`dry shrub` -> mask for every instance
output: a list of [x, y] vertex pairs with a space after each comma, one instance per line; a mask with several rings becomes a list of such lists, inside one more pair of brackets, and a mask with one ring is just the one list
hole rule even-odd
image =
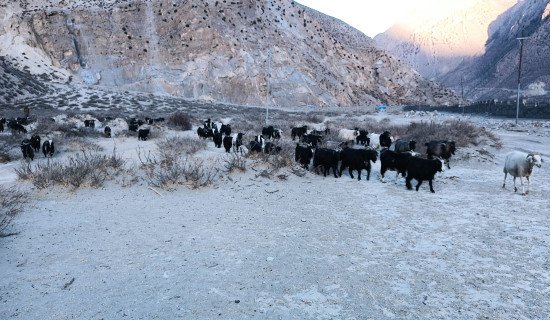
[[56, 124], [54, 120], [50, 118], [46, 118], [45, 117], [37, 119], [36, 123], [37, 123], [36, 127], [33, 131], [37, 133], [42, 136], [45, 133], [50, 133], [56, 131], [61, 126], [57, 124]]
[[314, 112], [309, 112], [306, 114], [306, 118], [305, 118], [307, 122], [314, 123], [318, 124], [324, 122], [325, 118], [324, 116]]
[[207, 145], [207, 141], [199, 138], [195, 136], [191, 137], [172, 136], [163, 139], [156, 142], [157, 148], [160, 153], [168, 153], [166, 152], [179, 153], [194, 154], [199, 151], [205, 149]]
[[10, 158], [9, 154], [0, 152], [0, 163], [6, 163], [10, 161], [11, 161], [11, 156]]
[[77, 188], [86, 185], [94, 187], [98, 187], [102, 186], [105, 180], [110, 179], [125, 170], [124, 168], [126, 161], [116, 154], [116, 149], [113, 150], [113, 154], [107, 155], [84, 149], [79, 153], [69, 156], [66, 161], [48, 159], [46, 162], [40, 162], [36, 164], [33, 171], [31, 163], [21, 162], [20, 167], [15, 169], [18, 179], [23, 180], [31, 180], [35, 187], [39, 189], [44, 189], [51, 185], [60, 184], [66, 187], [72, 187]]
[[433, 121], [427, 122], [414, 122], [407, 126], [405, 131], [400, 138], [416, 140], [418, 145], [423, 147], [428, 142], [434, 140], [452, 140], [456, 142], [457, 147], [465, 147], [470, 145], [477, 146], [484, 144], [489, 143], [498, 148], [502, 145], [499, 139], [488, 131], [469, 122], [460, 120], [448, 120], [442, 123], [437, 123]]
[[289, 140], [281, 140], [279, 141], [274, 141], [274, 144], [281, 147], [281, 151], [277, 154], [266, 154], [266, 161], [270, 164], [272, 168], [276, 170], [295, 165], [294, 156], [296, 144]]
[[476, 125], [468, 121], [460, 120], [449, 120], [442, 122], [429, 121], [413, 122], [409, 124], [400, 125], [391, 122], [390, 118], [385, 118], [378, 121], [369, 117], [363, 123], [353, 119], [336, 123], [332, 121], [327, 122], [327, 126], [332, 129], [330, 133], [324, 136], [322, 147], [327, 141], [342, 142], [338, 134], [339, 128], [355, 128], [364, 129], [371, 133], [381, 133], [387, 130], [396, 138], [400, 139], [417, 141], [418, 152], [423, 152], [425, 143], [434, 140], [452, 140], [456, 142], [457, 147], [489, 145], [499, 148], [503, 145], [495, 135]]
[[119, 131], [121, 132], [117, 133], [117, 136], [132, 137], [136, 138], [138, 137], [138, 133], [137, 131], [123, 130], [125, 131]]
[[191, 130], [192, 128], [192, 121], [191, 117], [187, 114], [181, 111], [177, 111], [170, 115], [169, 119], [169, 123], [184, 130]]
[[83, 150], [87, 150], [97, 152], [103, 151], [103, 149], [100, 145], [85, 137], [60, 135], [55, 137], [54, 136], [54, 140], [56, 151], [54, 152], [59, 153], [60, 151], [71, 152], [77, 152]]
[[492, 132], [488, 131], [484, 128], [482, 128], [482, 130], [483, 132], [492, 144], [492, 146], [496, 148], [497, 149], [501, 149], [503, 146], [503, 144], [501, 140], [495, 135]]
[[0, 184], [0, 232], [0, 236], [7, 236], [2, 233], [8, 226], [12, 221], [15, 216], [20, 213], [22, 209], [28, 198], [27, 194], [15, 187], [5, 187]]
[[282, 136], [289, 135], [290, 135], [291, 131], [291, 129], [288, 124], [288, 121], [283, 121], [280, 120], [276, 121], [272, 121], [268, 124], [271, 125], [277, 129], [282, 130]]
[[[3, 158], [8, 159], [10, 159], [10, 151], [15, 148], [19, 148], [21, 143], [23, 139], [28, 138], [28, 135], [22, 134], [4, 134], [0, 140], [0, 154], [4, 154]], [[20, 150], [18, 154], [22, 156]]]
[[27, 161], [21, 161], [19, 167], [14, 169], [14, 170], [17, 174], [18, 180], [29, 180], [32, 178], [33, 172], [31, 164], [31, 162]]
[[263, 121], [254, 121], [256, 122], [250, 121], [242, 121], [242, 123], [238, 124], [239, 121], [235, 121], [236, 123], [236, 128], [238, 128], [241, 129], [234, 132], [249, 131], [253, 131], [257, 133], [255, 134], [261, 134], [262, 129], [265, 125], [265, 120], [261, 120]]
[[276, 173], [280, 169], [295, 165], [295, 162], [293, 161], [296, 144], [290, 140], [286, 139], [282, 139], [278, 141], [276, 140], [272, 141], [276, 146], [281, 147], [281, 151], [277, 154], [271, 154], [260, 152], [251, 152], [245, 157], [256, 162], [268, 165], [272, 174]]
[[219, 169], [209, 164], [205, 164], [203, 160], [196, 159], [187, 153], [167, 152], [159, 150], [155, 155], [150, 151], [147, 153], [142, 153], [138, 148], [138, 156], [142, 165], [141, 168], [145, 171], [146, 177], [150, 185], [161, 188], [173, 185], [187, 185], [194, 189], [211, 185], [219, 172]]
[[232, 133], [245, 132], [251, 131], [258, 132], [257, 134], [261, 133], [262, 126], [265, 122], [265, 117], [263, 120], [256, 117], [255, 119], [250, 118], [248, 114], [247, 117], [238, 117], [231, 120]]
[[[324, 135], [323, 138], [321, 145], [325, 145], [328, 141], [340, 142], [344, 142], [344, 140], [343, 138], [339, 136], [339, 129], [331, 129], [329, 133]], [[332, 128], [335, 128], [333, 125]]]
[[232, 173], [236, 171], [240, 171], [242, 172], [246, 171], [246, 160], [243, 156], [238, 153], [232, 152], [224, 157], [223, 162], [224, 160], [224, 166], [227, 172], [228, 172]]

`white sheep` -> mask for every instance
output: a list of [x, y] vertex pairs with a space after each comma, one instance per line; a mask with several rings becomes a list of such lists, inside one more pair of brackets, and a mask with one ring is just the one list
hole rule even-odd
[[360, 132], [356, 129], [340, 129], [339, 131], [339, 135], [341, 138], [345, 138], [351, 140], [355, 140], [355, 138], [359, 133]]
[[[528, 154], [523, 152], [517, 151], [513, 151], [506, 155], [504, 168], [503, 171], [505, 175], [504, 178], [503, 188], [505, 188], [507, 175], [509, 173], [513, 176], [514, 186], [514, 191], [517, 192], [516, 181], [516, 177], [520, 177], [521, 184], [522, 188], [522, 195], [525, 195], [529, 193], [530, 184], [531, 180], [530, 179], [532, 172], [533, 168], [535, 165], [540, 168], [542, 164], [542, 159], [540, 155]], [[526, 177], [528, 182], [527, 193], [524, 189], [523, 177]]]
[[359, 131], [355, 129], [356, 130], [346, 129], [340, 129], [339, 132], [339, 137], [343, 139], [345, 141], [351, 141], [355, 142], [356, 137], [359, 135]]

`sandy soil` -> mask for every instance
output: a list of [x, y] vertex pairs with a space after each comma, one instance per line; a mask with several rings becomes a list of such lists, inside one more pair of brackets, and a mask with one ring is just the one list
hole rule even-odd
[[[426, 182], [418, 192], [406, 190], [404, 178], [397, 183], [381, 183], [378, 161], [374, 166], [370, 181], [351, 179], [347, 173], [337, 179], [308, 173], [301, 178], [285, 168], [286, 180], [268, 179], [260, 176], [261, 166], [251, 167], [244, 173], [225, 174], [213, 187], [194, 190], [184, 187], [154, 192], [144, 180], [128, 188], [110, 182], [100, 189], [82, 189], [72, 192], [58, 187], [45, 191], [34, 191], [32, 201], [9, 228], [15, 235], [0, 239], [0, 319], [213, 319], [525, 319], [546, 319], [550, 313], [550, 231], [549, 218], [550, 172], [546, 163], [534, 170], [531, 193], [525, 197], [513, 192], [511, 178], [503, 190], [502, 163], [509, 150], [537, 151], [546, 159], [550, 158], [550, 137], [548, 129], [525, 124], [511, 130], [501, 124], [512, 120], [475, 118], [501, 138], [505, 147], [484, 158], [477, 158], [473, 148], [462, 148], [451, 162], [452, 169], [437, 175], [434, 182], [435, 194], [430, 193]], [[125, 156], [135, 158], [136, 139], [118, 138], [102, 143], [107, 151], [114, 141]], [[14, 183], [13, 163], [0, 165], [0, 183]], [[222, 152], [209, 144], [206, 153], [214, 155]], [[152, 148], [154, 141], [139, 142], [143, 148]], [[391, 116], [397, 121], [411, 121], [401, 116]]]

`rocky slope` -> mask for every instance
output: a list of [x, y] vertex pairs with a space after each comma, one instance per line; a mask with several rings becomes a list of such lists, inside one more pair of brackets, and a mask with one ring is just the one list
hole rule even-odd
[[516, 38], [521, 36], [522, 30], [527, 38], [524, 42], [521, 79], [522, 95], [526, 101], [548, 98], [550, 86], [550, 36], [550, 20], [547, 15], [550, 10], [550, 3], [546, 0], [531, 0], [519, 2], [497, 18], [489, 27], [489, 38], [486, 44], [484, 54], [470, 61], [465, 62], [449, 73], [439, 79], [448, 85], [457, 88], [459, 84], [461, 75], [465, 80], [464, 93], [473, 100], [494, 99], [504, 100], [516, 98], [518, 74], [520, 43]]
[[414, 23], [410, 21], [394, 26], [384, 34], [374, 37], [378, 44], [415, 68], [424, 76], [439, 82], [460, 93], [463, 88], [465, 98], [475, 101], [489, 99], [515, 99], [517, 88], [517, 76], [519, 60], [519, 41], [515, 39], [521, 35], [521, 29], [525, 29], [525, 36], [531, 37], [524, 44], [521, 87], [526, 90], [521, 94], [528, 98], [537, 99], [547, 96], [550, 79], [550, 54], [549, 23], [548, 16], [550, 9], [548, 0], [537, 0], [517, 1], [503, 0], [475, 1], [470, 7], [446, 17], [435, 23], [429, 24]]
[[382, 34], [377, 35], [374, 39], [380, 47], [388, 51], [405, 62], [412, 66], [424, 76], [431, 79], [438, 79], [464, 61], [484, 53], [484, 45], [488, 38], [488, 25], [502, 13], [512, 6], [518, 0], [465, 0], [458, 11], [447, 11], [438, 18], [421, 16], [414, 16], [396, 24]]
[[271, 52], [270, 104], [280, 106], [296, 106], [308, 103], [319, 106], [338, 106], [386, 104], [458, 104], [458, 95], [439, 84], [426, 80], [415, 71], [375, 46], [372, 40], [338, 20], [327, 16], [289, 0], [253, 0], [227, 1], [203, 0], [176, 2], [170, 0], [98, 1], [23, 0], [0, 7], [0, 28], [4, 33], [0, 38], [0, 54], [8, 60], [19, 59], [23, 53], [30, 52], [35, 57], [24, 61], [32, 74], [45, 73], [60, 81], [80, 82], [91, 85], [170, 94], [184, 97], [251, 105], [263, 105], [266, 100], [266, 75], [268, 71], [268, 48]]
[[52, 88], [47, 85], [47, 81], [51, 80], [47, 74], [43, 74], [39, 76], [32, 75], [25, 69], [20, 69], [9, 61], [0, 56], [0, 89], [0, 102], [12, 103], [20, 99], [23, 99], [30, 96], [38, 96], [50, 93]]

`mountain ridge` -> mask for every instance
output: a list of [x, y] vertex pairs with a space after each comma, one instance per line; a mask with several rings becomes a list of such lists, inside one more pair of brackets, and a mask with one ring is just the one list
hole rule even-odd
[[374, 39], [378, 45], [409, 64], [427, 78], [437, 80], [442, 75], [457, 67], [461, 62], [483, 54], [485, 44], [488, 38], [487, 30], [490, 22], [494, 20], [501, 13], [513, 5], [514, 0], [496, 0], [484, 1], [479, 0], [460, 10], [434, 20], [426, 21], [422, 19], [421, 21], [411, 20], [398, 22], [384, 33], [377, 35]]
[[[10, 52], [0, 49], [0, 53], [21, 64], [26, 63], [30, 71], [55, 73], [60, 82], [68, 81], [140, 91], [169, 94], [182, 97], [250, 105], [262, 105], [266, 100], [267, 49], [271, 46], [270, 102], [279, 106], [294, 106], [308, 103], [320, 106], [348, 106], [385, 104], [425, 104], [442, 105], [457, 104], [460, 100], [455, 93], [439, 84], [424, 79], [418, 73], [374, 45], [371, 39], [338, 20], [289, 0], [251, 1], [186, 1], [179, 4], [166, 0], [142, 1], [117, 1], [111, 0], [85, 3], [54, 1], [20, 2], [21, 17], [15, 14], [1, 20], [8, 36], [0, 37], [0, 42], [19, 41], [20, 45]], [[35, 52], [40, 59], [41, 68], [37, 68], [38, 59], [22, 59], [17, 55], [27, 50]]]
[[[457, 54], [446, 58], [444, 52], [432, 49], [424, 49], [422, 45], [410, 40], [423, 30], [410, 30], [403, 40], [391, 39], [391, 35], [398, 27], [405, 29], [399, 24], [388, 30], [387, 34], [375, 37], [375, 41], [383, 48], [387, 49], [395, 56], [409, 63], [426, 77], [439, 82], [457, 92], [463, 91], [466, 98], [472, 101], [485, 100], [511, 100], [516, 98], [517, 90], [520, 45], [516, 38], [520, 37], [523, 28], [525, 36], [530, 38], [524, 41], [521, 83], [521, 94], [524, 101], [542, 99], [549, 96], [548, 89], [550, 85], [550, 65], [546, 62], [550, 59], [549, 21], [550, 5], [547, 0], [507, 1], [496, 0], [483, 2], [485, 7], [494, 9], [490, 15], [487, 11], [470, 9], [470, 12], [477, 12], [477, 19], [483, 20], [480, 24], [487, 34], [481, 51], [466, 56]], [[421, 35], [425, 41], [442, 46], [446, 43], [431, 33]], [[451, 16], [448, 21], [458, 21], [457, 16]], [[498, 12], [510, 4], [509, 8], [499, 13]], [[447, 21], [446, 25], [453, 25]]]

